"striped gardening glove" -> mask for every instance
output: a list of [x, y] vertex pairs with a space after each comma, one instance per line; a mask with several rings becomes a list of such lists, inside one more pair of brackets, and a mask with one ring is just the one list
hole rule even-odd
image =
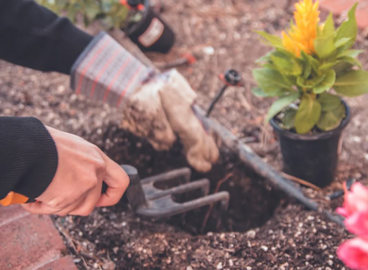
[[122, 106], [123, 116], [122, 127], [141, 137], [145, 137], [156, 150], [166, 150], [170, 148], [178, 136], [183, 144], [187, 159], [190, 165], [199, 171], [208, 171], [219, 156], [218, 149], [211, 135], [205, 131], [201, 123], [193, 112], [192, 107], [196, 95], [187, 82], [175, 69], [162, 74], [156, 74], [128, 52], [118, 43], [105, 33], [101, 33], [94, 38], [81, 55], [73, 66], [71, 76], [71, 87], [77, 92], [88, 96], [94, 99], [104, 101], [113, 106]]

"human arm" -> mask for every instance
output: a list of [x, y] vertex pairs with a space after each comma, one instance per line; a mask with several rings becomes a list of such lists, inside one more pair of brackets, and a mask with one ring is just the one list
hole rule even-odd
[[[54, 129], [50, 127], [45, 127], [38, 119], [27, 117], [0, 117], [0, 145], [2, 150], [0, 154], [0, 204], [5, 205], [16, 203], [24, 203], [35, 198], [37, 201], [23, 206], [29, 211], [35, 213], [64, 215], [66, 214], [87, 215], [97, 206], [108, 206], [117, 203], [129, 184], [129, 179], [120, 166], [107, 157], [98, 147], [77, 136]], [[101, 189], [103, 180], [107, 185], [107, 191], [101, 195]]]
[[34, 0], [0, 0], [0, 58], [16, 64], [44, 71], [56, 71], [66, 74], [70, 74], [71, 67], [81, 53], [92, 39], [92, 36], [74, 26], [68, 19], [59, 17], [49, 10], [39, 5]]
[[[153, 80], [144, 81], [150, 74], [150, 70], [118, 44], [105, 34], [100, 34], [93, 39], [87, 34], [77, 29], [66, 19], [59, 18], [54, 14], [29, 0], [0, 0], [0, 34], [7, 42], [0, 47], [0, 57], [14, 63], [45, 71], [58, 71], [72, 75], [72, 88], [81, 93], [108, 102], [114, 106], [123, 106], [123, 126], [138, 135], [147, 138], [157, 150], [168, 149], [178, 136], [181, 138], [189, 163], [199, 171], [208, 171], [216, 160], [218, 156], [218, 150], [212, 138], [203, 128], [191, 109], [195, 96], [194, 92], [180, 74], [173, 72], [162, 75], [158, 74]], [[97, 57], [96, 50], [104, 39], [108, 41], [106, 47], [97, 49], [101, 54]], [[91, 59], [99, 58], [99, 62], [92, 63]], [[115, 59], [117, 60], [113, 68], [109, 70]], [[170, 84], [177, 86], [170, 88]], [[74, 69], [70, 72], [73, 64]]]

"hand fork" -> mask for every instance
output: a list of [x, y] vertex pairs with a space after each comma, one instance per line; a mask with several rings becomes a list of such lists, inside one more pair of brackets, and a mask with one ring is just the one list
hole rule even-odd
[[[137, 214], [148, 217], [157, 218], [163, 218], [187, 212], [207, 205], [211, 205], [220, 201], [221, 210], [226, 210], [228, 207], [230, 194], [226, 191], [222, 191], [214, 194], [209, 194], [210, 183], [208, 179], [203, 179], [190, 182], [191, 172], [189, 168], [183, 168], [174, 170], [147, 178], [140, 179], [137, 169], [135, 167], [128, 165], [121, 165], [130, 178], [130, 185], [126, 192], [128, 200], [132, 208]], [[202, 197], [184, 202], [178, 202], [173, 199], [173, 195], [191, 192], [196, 190], [200, 190], [202, 194]], [[169, 185], [180, 180], [185, 183], [165, 189], [159, 188], [160, 184], [165, 184]]]

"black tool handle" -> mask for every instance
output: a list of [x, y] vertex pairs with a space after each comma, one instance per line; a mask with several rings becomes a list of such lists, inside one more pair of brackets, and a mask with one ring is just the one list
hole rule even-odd
[[[138, 182], [140, 181], [137, 169], [131, 165], [123, 164], [121, 166], [125, 172], [128, 176], [130, 180], [130, 185], [136, 184], [137, 180]], [[102, 188], [102, 193], [105, 193], [108, 187], [108, 185], [104, 182], [103, 181]]]
[[[125, 165], [121, 165], [121, 166], [127, 174], [128, 175], [130, 180], [130, 184], [127, 190], [126, 189], [126, 194], [129, 202], [133, 210], [137, 210], [138, 208], [147, 204], [146, 198], [140, 182], [140, 178], [137, 170], [134, 166], [123, 164]], [[102, 193], [106, 192], [108, 186], [104, 181], [103, 183], [102, 189]]]

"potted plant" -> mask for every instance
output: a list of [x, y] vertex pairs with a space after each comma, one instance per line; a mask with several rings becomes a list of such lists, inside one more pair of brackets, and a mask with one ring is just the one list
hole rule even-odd
[[175, 41], [175, 35], [171, 28], [157, 15], [151, 6], [149, 0], [71, 0], [67, 1], [63, 0], [36, 0], [41, 4], [58, 14], [66, 15], [74, 22], [81, 18], [86, 26], [95, 21], [101, 22], [104, 27], [108, 29], [115, 28], [120, 29], [126, 33], [132, 41], [136, 43], [142, 51], [153, 51], [165, 53], [171, 49]]
[[265, 42], [273, 47], [271, 51], [256, 61], [260, 67], [253, 70], [253, 76], [257, 83], [257, 87], [252, 90], [256, 96], [276, 98], [269, 110], [266, 118], [271, 124], [279, 138], [282, 153], [285, 172], [322, 187], [326, 186], [333, 180], [337, 164], [338, 148], [339, 139], [342, 131], [348, 123], [350, 116], [349, 107], [342, 97], [354, 97], [368, 92], [368, 72], [363, 70], [357, 57], [362, 51], [353, 49], [357, 34], [357, 25], [355, 16], [356, 4], [348, 11], [348, 17], [336, 30], [332, 14], [328, 16], [324, 23], [319, 23], [319, 16], [318, 3], [311, 0], [301, 0], [295, 5], [294, 20], [287, 32], [283, 32], [281, 37], [262, 32], [258, 32], [263, 38]]

